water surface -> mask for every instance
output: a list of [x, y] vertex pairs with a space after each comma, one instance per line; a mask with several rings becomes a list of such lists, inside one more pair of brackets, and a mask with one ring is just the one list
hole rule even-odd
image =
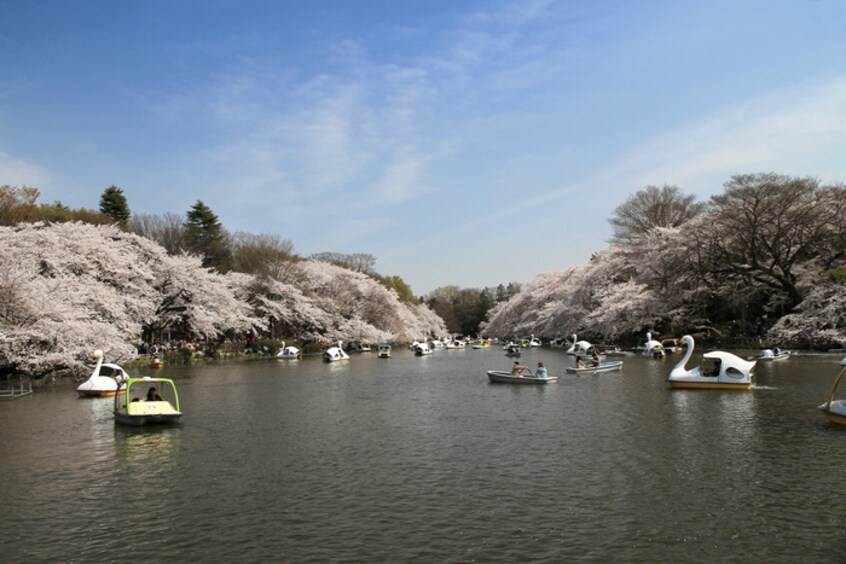
[[835, 355], [797, 355], [786, 361], [758, 365], [756, 389], [749, 391], [668, 390], [665, 378], [676, 359], [626, 358], [623, 372], [586, 376], [565, 375], [570, 359], [559, 350], [542, 349], [524, 353], [523, 363], [545, 362], [560, 383], [541, 387], [488, 384], [485, 369], [508, 369], [511, 361], [498, 350], [439, 351], [425, 358], [397, 349], [390, 360], [355, 354], [349, 363], [328, 365], [313, 357], [298, 361], [269, 360], [171, 367], [161, 373], [177, 379], [185, 414], [177, 428], [128, 430], [114, 426], [110, 399], [77, 400], [73, 386], [55, 386], [0, 405], [0, 557], [4, 561], [179, 560], [248, 561], [442, 562], [591, 561], [843, 561], [846, 557], [846, 497], [842, 483], [846, 434], [816, 412], [839, 369]]

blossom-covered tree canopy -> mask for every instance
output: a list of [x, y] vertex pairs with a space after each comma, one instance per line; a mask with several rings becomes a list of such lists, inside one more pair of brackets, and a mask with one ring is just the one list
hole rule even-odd
[[[650, 328], [669, 334], [722, 327], [721, 334], [738, 339], [782, 342], [802, 346], [846, 343], [846, 285], [843, 274], [846, 261], [846, 189], [843, 185], [822, 186], [813, 178], [794, 178], [768, 173], [736, 176], [726, 183], [725, 192], [714, 196], [705, 206], [696, 204], [673, 188], [672, 199], [683, 203], [684, 214], [666, 214], [660, 191], [652, 187], [632, 197], [631, 203], [620, 206], [614, 219], [626, 229], [606, 249], [595, 254], [590, 262], [566, 271], [542, 274], [508, 302], [491, 310], [483, 332], [492, 336], [532, 333], [549, 337], [583, 334], [602, 340], [641, 334]], [[631, 221], [620, 221], [621, 210], [634, 210]]]
[[368, 276], [326, 263], [305, 260], [292, 263], [295, 275], [286, 270], [285, 280], [296, 280], [295, 284], [264, 276], [230, 272], [224, 275], [203, 266], [200, 256], [170, 255], [157, 243], [114, 227], [78, 223], [23, 224], [13, 227], [0, 227], [0, 359], [18, 370], [36, 375], [58, 370], [84, 371], [94, 349], [103, 349], [111, 361], [131, 360], [145, 335], [174, 335], [197, 340], [249, 335], [281, 336], [304, 341], [400, 341], [446, 331], [442, 321], [424, 306], [410, 306], [401, 302], [395, 293]]

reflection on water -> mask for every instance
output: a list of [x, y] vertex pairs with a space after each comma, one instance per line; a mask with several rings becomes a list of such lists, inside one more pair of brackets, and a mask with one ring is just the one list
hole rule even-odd
[[407, 560], [440, 561], [618, 560], [627, 561], [841, 561], [844, 555], [844, 502], [840, 480], [845, 431], [829, 425], [816, 411], [838, 370], [836, 357], [802, 355], [758, 368], [757, 387], [751, 391], [669, 390], [664, 379], [676, 360], [627, 357], [623, 372], [579, 377], [563, 373], [573, 359], [549, 349], [527, 351], [521, 361], [532, 366], [542, 360], [560, 382], [545, 387], [489, 384], [486, 369], [507, 369], [512, 362], [498, 349], [454, 351], [419, 358], [398, 347], [390, 360], [355, 354], [350, 362], [327, 364], [316, 357], [294, 362], [267, 361], [168, 368], [168, 376], [176, 377], [185, 414], [179, 426], [144, 429], [114, 427], [111, 399], [77, 400], [72, 387], [50, 389], [0, 405], [2, 494], [0, 554], [4, 561], [126, 559], [129, 546], [135, 559], [393, 562]]

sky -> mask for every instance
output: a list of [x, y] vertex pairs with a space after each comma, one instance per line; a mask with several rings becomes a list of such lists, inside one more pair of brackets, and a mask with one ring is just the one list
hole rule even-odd
[[310, 0], [306, 1], [174, 0], [0, 0], [0, 185], [38, 187], [41, 202], [96, 209], [107, 186], [121, 186], [133, 213], [184, 215], [198, 199], [210, 207], [230, 233], [272, 234], [291, 241], [300, 255], [327, 252], [373, 254], [380, 274], [401, 276], [419, 296], [445, 285], [477, 288], [533, 280], [538, 274], [580, 265], [606, 246], [615, 207], [646, 186], [674, 185], [704, 201], [721, 190], [732, 175], [765, 172], [814, 177], [825, 183], [846, 182], [846, 3], [841, 0], [765, 0], [680, 2], [676, 0]]

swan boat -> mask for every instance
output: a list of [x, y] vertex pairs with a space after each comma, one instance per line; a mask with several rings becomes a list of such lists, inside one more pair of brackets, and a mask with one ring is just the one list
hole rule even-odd
[[350, 360], [349, 355], [343, 350], [342, 345], [342, 341], [338, 341], [337, 346], [328, 348], [323, 354], [323, 360], [327, 362], [335, 362], [346, 361]]
[[553, 339], [549, 342], [549, 346], [553, 348], [564, 348], [565, 344], [568, 344], [568, 341], [563, 337], [560, 337]]
[[466, 342], [456, 339], [454, 339], [447, 343], [445, 347], [448, 350], [466, 350]]
[[761, 356], [758, 357], [758, 360], [765, 361], [771, 361], [784, 360], [790, 357], [791, 351], [776, 349], [765, 349], [761, 351]]
[[681, 342], [686, 348], [684, 356], [671, 371], [667, 379], [671, 388], [719, 389], [748, 390], [753, 387], [752, 372], [755, 366], [756, 361], [747, 361], [731, 353], [720, 351], [714, 351], [705, 353], [702, 358], [702, 365], [689, 370], [685, 367], [692, 355], [694, 347], [694, 340], [692, 336], [686, 335], [682, 337]]
[[97, 397], [112, 397], [118, 394], [125, 393], [121, 386], [130, 377], [118, 364], [104, 363], [104, 355], [103, 350], [94, 350], [93, 357], [97, 362], [92, 373], [87, 380], [81, 383], [76, 389], [80, 398]]
[[590, 354], [590, 350], [593, 346], [589, 342], [584, 340], [578, 341], [577, 339], [577, 335], [573, 333], [572, 340], [566, 354], [571, 355], [584, 355], [586, 356]]
[[433, 350], [426, 342], [417, 343], [414, 347], [414, 351], [416, 356], [424, 356], [432, 354]]
[[832, 386], [827, 401], [819, 406], [819, 410], [827, 417], [830, 422], [840, 425], [846, 425], [846, 399], [834, 400], [834, 396], [837, 388], [842, 378], [846, 372], [846, 356], [840, 362], [841, 369]]
[[558, 381], [558, 376], [550, 376], [538, 378], [529, 368], [523, 367], [519, 375], [515, 375], [510, 372], [504, 371], [488, 370], [487, 374], [491, 383], [506, 383], [528, 385], [534, 385], [554, 383]]
[[[177, 390], [173, 380], [166, 378], [140, 377], [128, 379], [125, 384], [126, 395], [115, 396], [114, 411], [115, 423], [132, 426], [141, 426], [159, 424], [170, 424], [178, 422], [182, 414]], [[151, 391], [158, 392], [154, 399], [150, 395]]]
[[286, 346], [286, 344], [283, 340], [281, 343], [280, 350], [276, 353], [276, 358], [281, 359], [297, 359], [301, 358], [302, 354], [300, 350], [296, 347], [292, 346]]
[[567, 373], [582, 374], [593, 374], [616, 371], [622, 370], [623, 361], [614, 361], [610, 362], [601, 363], [597, 366], [573, 367], [568, 367], [565, 369]]
[[660, 358], [664, 356], [664, 348], [661, 342], [653, 339], [651, 332], [647, 332], [646, 337], [646, 342], [642, 354], [644, 356], [653, 356], [653, 358]]

